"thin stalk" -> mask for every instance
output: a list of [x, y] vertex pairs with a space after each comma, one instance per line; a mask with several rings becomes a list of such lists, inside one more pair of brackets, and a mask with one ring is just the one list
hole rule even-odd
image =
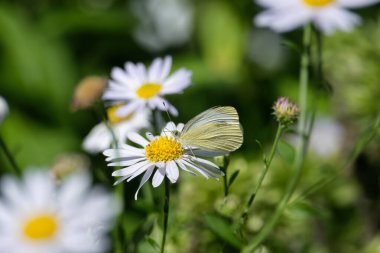
[[244, 212], [241, 216], [240, 221], [240, 226], [241, 226], [245, 223], [248, 216], [249, 209], [250, 209], [255, 199], [267, 173], [270, 167], [272, 161], [277, 149], [278, 143], [280, 139], [282, 134], [286, 128], [283, 124], [279, 124], [277, 130], [275, 138], [268, 158], [264, 157], [264, 169], [261, 174], [255, 188], [254, 189], [248, 201]]
[[163, 214], [164, 218], [163, 229], [163, 235], [162, 240], [160, 253], [164, 253], [165, 244], [166, 240], [168, 224], [169, 213], [170, 197], [170, 183], [168, 179], [166, 177], [165, 179], [165, 192], [164, 205]]
[[293, 166], [294, 170], [293, 174], [287, 186], [286, 191], [279, 203], [275, 211], [268, 222], [264, 226], [255, 239], [244, 248], [242, 252], [246, 253], [254, 251], [267, 237], [274, 228], [285, 209], [289, 200], [297, 186], [302, 173], [303, 164], [304, 162], [308, 144], [309, 132], [311, 129], [307, 122], [307, 96], [309, 77], [309, 71], [311, 35], [312, 28], [310, 24], [305, 26], [304, 30], [303, 45], [303, 52], [301, 60], [300, 80], [299, 97], [300, 116], [298, 123], [298, 132], [300, 136], [299, 142], [298, 142], [296, 155]]
[[223, 166], [221, 168], [222, 172], [225, 174], [223, 178], [224, 186], [224, 199], [225, 197], [225, 200], [229, 193], [229, 179], [227, 177], [227, 171], [229, 164], [229, 157], [227, 156], [223, 156]]
[[2, 136], [0, 134], [0, 146], [3, 151], [5, 155], [9, 161], [16, 175], [19, 176], [21, 175], [21, 170], [19, 166], [17, 164], [13, 156], [5, 142]]
[[224, 195], [225, 199], [227, 197], [229, 193], [229, 189], [228, 184], [227, 174], [223, 177], [224, 185]]

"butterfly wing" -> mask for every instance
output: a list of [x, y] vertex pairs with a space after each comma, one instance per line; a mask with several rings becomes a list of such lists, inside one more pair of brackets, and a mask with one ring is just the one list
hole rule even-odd
[[238, 115], [236, 109], [227, 105], [226, 107], [216, 107], [209, 109], [193, 118], [185, 125], [179, 136], [180, 141], [185, 145], [202, 149], [206, 151], [227, 153], [236, 150], [242, 145], [243, 139], [242, 129], [240, 124]]

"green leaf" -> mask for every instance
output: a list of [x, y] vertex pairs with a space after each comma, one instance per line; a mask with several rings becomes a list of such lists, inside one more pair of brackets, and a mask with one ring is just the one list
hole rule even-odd
[[288, 215], [297, 219], [302, 218], [316, 217], [321, 218], [327, 219], [330, 216], [327, 210], [315, 204], [313, 204], [307, 201], [301, 201], [296, 203], [295, 203], [287, 207], [286, 212]]
[[282, 158], [289, 164], [292, 164], [294, 160], [295, 156], [295, 151], [293, 147], [291, 145], [284, 141], [280, 140], [278, 144], [277, 151]]
[[239, 174], [239, 172], [241, 171], [238, 170], [234, 171], [230, 177], [228, 187], [232, 187], [231, 186], [236, 179]]
[[149, 244], [150, 245], [155, 249], [158, 251], [160, 250], [160, 246], [152, 237], [148, 236], [146, 236], [145, 239]]
[[205, 223], [210, 229], [212, 231], [219, 237], [224, 240], [229, 244], [239, 249], [242, 248], [243, 244], [233, 231], [231, 225], [224, 218], [216, 215], [210, 214], [209, 214], [204, 217], [204, 221]]

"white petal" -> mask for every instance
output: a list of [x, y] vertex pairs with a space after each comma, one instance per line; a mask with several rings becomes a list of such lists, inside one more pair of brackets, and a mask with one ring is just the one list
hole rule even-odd
[[146, 150], [133, 147], [126, 144], [122, 145], [122, 148], [116, 149], [108, 149], [103, 152], [104, 156], [108, 156], [107, 161], [111, 160], [115, 158], [131, 157], [138, 156], [144, 156], [145, 151]]
[[261, 26], [269, 27], [277, 32], [287, 32], [295, 29], [307, 23], [312, 19], [313, 13], [311, 9], [298, 4], [294, 4], [281, 9], [271, 10], [265, 11], [261, 13], [256, 16], [255, 21], [256, 25]]
[[119, 117], [123, 117], [128, 115], [135, 111], [139, 111], [138, 110], [143, 104], [143, 102], [139, 100], [135, 100], [133, 101], [132, 101], [123, 106], [122, 106], [116, 110], [115, 114]]
[[351, 12], [346, 10], [333, 7], [334, 8], [327, 8], [319, 13], [315, 18], [315, 23], [323, 32], [327, 34], [331, 34], [337, 30], [341, 30], [347, 32], [353, 29], [353, 27], [360, 23], [361, 20], [359, 16]]
[[128, 134], [128, 139], [135, 143], [140, 145], [144, 147], [150, 143], [144, 138], [142, 136], [135, 132], [132, 132]]
[[149, 69], [148, 74], [148, 82], [152, 83], [156, 83], [160, 81], [158, 79], [161, 73], [162, 63], [163, 65], [163, 60], [160, 58], [156, 58], [152, 63]]
[[181, 160], [178, 160], [176, 161], [180, 168], [185, 171], [189, 173], [194, 176], [197, 176], [197, 174], [192, 171], [191, 171], [188, 169], [186, 167], [182, 162]]
[[137, 81], [130, 78], [129, 77], [124, 70], [118, 67], [116, 67], [112, 69], [111, 73], [111, 77], [116, 81], [122, 84], [127, 88], [131, 89], [132, 91], [137, 85]]
[[158, 187], [162, 182], [165, 177], [165, 167], [159, 167], [157, 171], [155, 172], [152, 182], [152, 186], [154, 187]]
[[219, 180], [218, 177], [201, 167], [198, 166], [189, 160], [183, 159], [182, 158], [182, 163], [188, 167], [195, 169], [198, 172], [207, 178], [209, 178], [211, 177], [217, 180]]
[[[294, 0], [280, 0], [282, 1], [276, 0], [256, 0], [255, 2], [259, 5], [260, 5], [267, 8], [274, 8], [274, 9], [278, 8], [282, 8], [282, 7], [287, 5], [292, 4], [296, 1]], [[300, 0], [295, 0], [298, 1]]]
[[112, 176], [128, 176], [133, 174], [138, 171], [142, 168], [143, 168], [150, 163], [147, 161], [143, 161], [119, 170], [114, 171], [112, 174]]
[[146, 82], [146, 72], [145, 67], [141, 64], [136, 64], [129, 62], [128, 61], [125, 65], [125, 69], [126, 69], [129, 76], [133, 79], [137, 81], [140, 85]]
[[224, 174], [217, 165], [213, 163], [210, 161], [204, 159], [191, 156], [190, 159], [191, 161], [200, 165], [210, 171], [216, 174], [223, 175], [224, 177]]
[[[59, 208], [63, 209], [63, 210], [67, 209], [67, 206], [76, 206], [81, 204], [82, 199], [86, 197], [88, 191], [89, 191], [91, 184], [91, 179], [88, 173], [79, 173], [71, 176], [65, 180], [63, 182], [58, 192], [58, 196], [57, 198], [59, 202]], [[73, 208], [72, 210], [74, 213], [75, 211]], [[65, 210], [68, 211], [70, 210]]]
[[164, 94], [169, 94], [180, 93], [187, 87], [191, 84], [191, 75], [192, 75], [191, 71], [189, 71], [183, 68], [178, 70], [169, 77], [163, 84], [162, 90], [161, 93]]
[[140, 162], [144, 160], [146, 160], [146, 159], [144, 156], [143, 158], [139, 158], [127, 160], [114, 162], [113, 163], [109, 163], [108, 166], [130, 166], [138, 162]]
[[183, 123], [179, 123], [177, 126], [177, 130], [178, 132], [182, 132], [183, 128], [184, 128], [184, 124]]
[[153, 165], [151, 165], [147, 170], [144, 175], [141, 181], [140, 180], [140, 184], [135, 194], [135, 200], [137, 200], [137, 196], [139, 191], [143, 185], [147, 182], [152, 174], [153, 170], [155, 166]]
[[94, 154], [101, 152], [105, 150], [111, 146], [112, 140], [112, 135], [107, 127], [104, 123], [99, 123], [101, 124], [96, 125], [85, 138], [82, 144], [82, 148], [89, 153]]
[[337, 3], [341, 6], [347, 8], [356, 8], [365, 7], [367, 6], [376, 4], [380, 2], [379, 0], [337, 0]]
[[172, 64], [172, 57], [170, 56], [166, 56], [163, 61], [163, 65], [162, 66], [160, 76], [158, 78], [159, 81], [162, 82], [166, 79], [169, 74]]
[[149, 166], [155, 166], [155, 164], [149, 163], [146, 165], [145, 165], [138, 170], [136, 171], [131, 175], [130, 176], [127, 180], [127, 182], [129, 182], [133, 179], [138, 176], [149, 168]]
[[166, 172], [167, 176], [171, 182], [171, 183], [175, 183], [178, 179], [179, 175], [179, 171], [177, 166], [175, 162], [173, 161], [169, 161], [168, 163], [167, 161]]

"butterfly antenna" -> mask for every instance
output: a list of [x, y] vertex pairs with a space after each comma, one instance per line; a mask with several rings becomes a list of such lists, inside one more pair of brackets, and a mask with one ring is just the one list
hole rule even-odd
[[166, 103], [164, 102], [162, 102], [165, 109], [164, 111], [165, 111], [169, 119], [169, 121], [173, 122], [172, 121], [172, 120], [168, 111], [168, 107]]
[[[166, 113], [169, 120], [169, 122], [173, 122], [168, 111], [169, 109], [167, 108], [169, 108], [165, 102], [162, 102], [163, 105], [165, 110], [164, 110]], [[169, 132], [170, 133], [174, 136], [177, 135], [172, 131], [171, 131], [166, 128], [165, 127], [163, 131], [165, 132]]]

